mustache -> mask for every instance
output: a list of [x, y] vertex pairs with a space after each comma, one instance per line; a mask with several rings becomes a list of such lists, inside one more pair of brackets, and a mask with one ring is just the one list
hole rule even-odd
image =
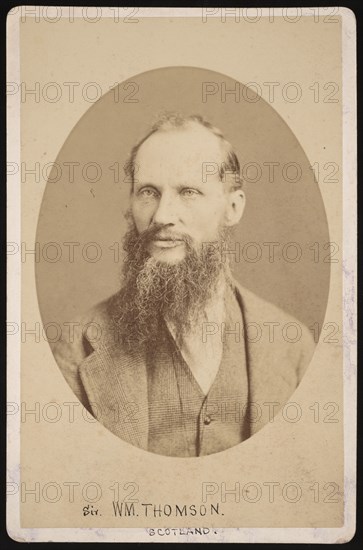
[[162, 224], [154, 224], [138, 234], [138, 241], [140, 245], [144, 246], [155, 240], [182, 241], [191, 247], [192, 241], [190, 236], [184, 233], [172, 231], [169, 227]]

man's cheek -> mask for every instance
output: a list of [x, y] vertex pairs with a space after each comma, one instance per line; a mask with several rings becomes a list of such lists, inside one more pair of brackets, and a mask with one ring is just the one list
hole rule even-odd
[[144, 214], [139, 213], [136, 209], [136, 211], [133, 211], [133, 217], [136, 228], [139, 233], [140, 233], [145, 230], [148, 226], [149, 225], [147, 216]]

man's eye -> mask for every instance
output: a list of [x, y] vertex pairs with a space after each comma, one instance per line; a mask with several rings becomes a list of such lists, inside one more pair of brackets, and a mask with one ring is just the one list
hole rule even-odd
[[186, 197], [192, 197], [200, 194], [200, 192], [195, 189], [188, 188], [181, 190], [181, 194]]
[[155, 189], [149, 188], [144, 188], [140, 190], [139, 189], [138, 195], [144, 198], [149, 198], [158, 196], [157, 195], [157, 193]]

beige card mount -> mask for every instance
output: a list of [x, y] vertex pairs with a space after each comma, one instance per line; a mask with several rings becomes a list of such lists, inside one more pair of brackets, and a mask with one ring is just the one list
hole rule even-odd
[[18, 541], [141, 542], [273, 542], [333, 543], [349, 541], [355, 533], [356, 439], [356, 106], [355, 17], [348, 8], [124, 8], [17, 6], [9, 12], [7, 26], [8, 221], [8, 395], [7, 523], [9, 536]]

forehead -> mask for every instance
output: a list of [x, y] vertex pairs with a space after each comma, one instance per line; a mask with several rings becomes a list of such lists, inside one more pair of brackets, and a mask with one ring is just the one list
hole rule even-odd
[[136, 156], [135, 161], [139, 178], [156, 177], [168, 177], [171, 172], [177, 176], [181, 177], [184, 175], [199, 177], [202, 173], [204, 163], [218, 163], [219, 167], [224, 158], [220, 139], [207, 129], [199, 125], [192, 125], [189, 127], [158, 131], [147, 139], [140, 147]]

